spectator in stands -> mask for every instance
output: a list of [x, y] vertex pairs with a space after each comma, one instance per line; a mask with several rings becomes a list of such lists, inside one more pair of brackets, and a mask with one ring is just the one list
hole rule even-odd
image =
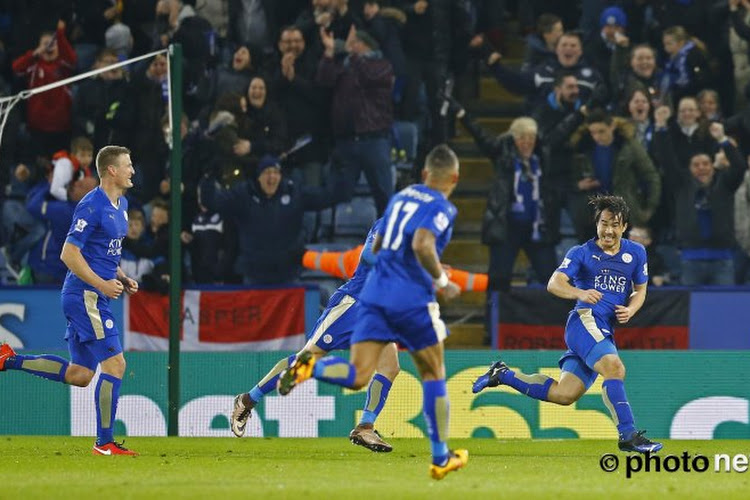
[[735, 258], [735, 284], [742, 285], [750, 283], [750, 169], [745, 174], [743, 182], [735, 194], [735, 234], [738, 245]]
[[696, 97], [700, 112], [703, 119], [710, 122], [713, 121], [723, 121], [719, 95], [714, 89], [704, 89], [699, 92]]
[[668, 122], [668, 127], [674, 149], [674, 154], [678, 156], [679, 165], [688, 165], [691, 157], [695, 154], [701, 152], [712, 154], [716, 147], [708, 129], [708, 123], [702, 116], [696, 98], [691, 96], [683, 98], [679, 101], [676, 120]]
[[[128, 231], [123, 244], [122, 257], [120, 263], [121, 269], [130, 277], [141, 283], [144, 275], [151, 273], [154, 269], [155, 265], [153, 259], [142, 255], [137, 255], [146, 243], [147, 238], [145, 234], [146, 223], [144, 213], [138, 209], [128, 209]], [[160, 211], [159, 207], [154, 210]]]
[[618, 106], [624, 106], [627, 98], [635, 87], [645, 88], [652, 106], [657, 106], [669, 103], [668, 95], [662, 96], [662, 73], [657, 66], [655, 50], [650, 46], [645, 44], [635, 45], [631, 50], [629, 37], [619, 39], [616, 43], [615, 51], [611, 61], [610, 72], [611, 89], [613, 93], [612, 102]]
[[660, 287], [668, 283], [668, 274], [663, 257], [656, 251], [653, 242], [652, 230], [647, 226], [640, 226], [634, 225], [628, 229], [628, 239], [639, 243], [645, 247], [647, 255], [649, 284]]
[[135, 97], [135, 111], [136, 115], [133, 142], [133, 157], [137, 161], [136, 174], [139, 178], [134, 183], [135, 187], [132, 191], [140, 203], [145, 203], [157, 196], [159, 184], [163, 177], [163, 160], [161, 155], [153, 155], [163, 147], [164, 142], [161, 126], [161, 120], [167, 109], [168, 90], [167, 73], [167, 58], [161, 53], [153, 58], [146, 69], [136, 73], [133, 79], [133, 93]]
[[402, 40], [402, 31], [406, 21], [406, 16], [404, 12], [392, 7], [381, 8], [381, 0], [365, 0], [363, 9], [364, 21], [364, 27], [377, 41], [385, 57], [392, 65], [397, 82], [406, 79], [408, 68]]
[[533, 109], [547, 97], [553, 86], [556, 74], [563, 70], [574, 72], [576, 76], [579, 88], [581, 100], [590, 107], [594, 104], [602, 105], [606, 104], [608, 92], [602, 76], [595, 67], [587, 63], [583, 58], [582, 41], [579, 33], [572, 32], [566, 32], [559, 38], [556, 48], [556, 59], [541, 63], [527, 71], [519, 72], [508, 67], [501, 63], [501, 55], [497, 52], [489, 55], [488, 62], [497, 81], [511, 92], [527, 95], [527, 109]]
[[345, 41], [352, 24], [357, 28], [362, 27], [363, 23], [360, 17], [360, 11], [356, 12], [349, 8], [349, 0], [310, 0], [310, 7], [299, 14], [294, 24], [300, 28], [308, 45], [317, 59], [323, 52], [324, 48], [318, 35], [320, 29], [323, 28], [332, 35], [335, 40]]
[[228, 254], [227, 249], [229, 242], [224, 219], [220, 213], [208, 211], [205, 206], [200, 205], [200, 211], [192, 221], [191, 228], [192, 237], [188, 247], [190, 254], [192, 275], [194, 282], [200, 284], [224, 282], [232, 263], [227, 263]]
[[554, 85], [545, 102], [537, 107], [532, 115], [538, 126], [538, 146], [541, 153], [544, 182], [546, 186], [545, 207], [550, 213], [545, 222], [551, 235], [559, 233], [561, 210], [568, 202], [572, 163], [572, 151], [568, 142], [573, 133], [583, 122], [587, 107], [581, 102], [576, 74], [562, 69], [555, 77]]
[[587, 61], [593, 65], [605, 79], [609, 86], [615, 81], [610, 81], [610, 71], [613, 54], [619, 44], [627, 43], [627, 18], [624, 11], [620, 7], [612, 6], [605, 9], [601, 12], [599, 24], [600, 28], [599, 36], [594, 37], [585, 44], [584, 53]]
[[574, 191], [571, 201], [571, 214], [579, 240], [583, 242], [591, 238], [590, 227], [591, 214], [588, 200], [590, 196], [598, 193], [611, 194], [623, 197], [630, 208], [632, 225], [646, 225], [655, 212], [658, 205], [661, 191], [661, 179], [648, 154], [635, 138], [633, 126], [621, 117], [613, 117], [606, 111], [598, 109], [588, 113], [584, 124], [570, 139], [576, 153], [574, 159], [572, 173]]
[[6, 268], [16, 282], [22, 281], [22, 274], [28, 252], [44, 235], [44, 226], [29, 213], [25, 206], [25, 200], [28, 193], [39, 178], [45, 178], [44, 165], [31, 165], [31, 168], [25, 164], [19, 164], [13, 168], [11, 179], [5, 190], [5, 198], [2, 203], [2, 240], [4, 244], [0, 249], [4, 258]]
[[[65, 85], [31, 96], [27, 104], [27, 128], [31, 138], [31, 145], [35, 153], [50, 156], [53, 152], [67, 147], [70, 140], [72, 99], [70, 89]], [[28, 88], [32, 89], [63, 80], [71, 75], [77, 60], [76, 53], [66, 38], [64, 21], [59, 20], [56, 32], [43, 32], [39, 38], [39, 44], [34, 50], [30, 50], [12, 62], [13, 71], [18, 77], [26, 77]]]
[[556, 14], [544, 13], [539, 16], [537, 21], [535, 33], [527, 35], [525, 39], [526, 44], [525, 53], [521, 69], [522, 72], [533, 70], [534, 67], [549, 60], [554, 60], [556, 57], [555, 49], [558, 41], [564, 32], [562, 20]]
[[123, 253], [138, 261], [142, 259], [150, 259], [153, 263], [153, 268], [150, 272], [142, 274], [140, 281], [144, 289], [164, 293], [168, 290], [169, 278], [168, 254], [169, 250], [169, 204], [161, 198], [154, 198], [150, 203], [150, 215], [143, 234], [135, 238], [137, 226], [129, 229], [128, 234], [122, 244]]
[[493, 137], [480, 127], [463, 109], [459, 109], [457, 116], [471, 134], [483, 154], [493, 161], [495, 172], [482, 222], [482, 243], [490, 246], [489, 274], [489, 287], [493, 289], [508, 290], [511, 283], [513, 267], [520, 250], [524, 250], [532, 264], [537, 280], [545, 284], [556, 268], [557, 260], [554, 247], [559, 240], [559, 234], [550, 230], [558, 230], [559, 224], [548, 227], [545, 222], [560, 216], [550, 211], [546, 196], [552, 188], [542, 176], [545, 168], [535, 150], [537, 141], [537, 124], [533, 119], [526, 117], [517, 118], [512, 122], [508, 133]]
[[76, 206], [83, 196], [96, 187], [97, 179], [90, 176], [73, 181], [68, 192], [68, 197], [64, 200], [58, 200], [51, 197], [50, 184], [46, 179], [36, 184], [29, 192], [26, 203], [26, 208], [32, 216], [41, 221], [46, 232], [30, 250], [28, 262], [33, 274], [33, 282], [39, 284], [52, 284], [61, 285], [69, 268], [60, 259], [61, 251], [71, 225], [73, 214]]
[[330, 125], [326, 111], [330, 105], [328, 96], [316, 81], [317, 63], [306, 46], [302, 31], [295, 26], [289, 26], [282, 29], [279, 41], [280, 62], [274, 73], [273, 88], [287, 125], [289, 138], [295, 140], [305, 135], [312, 136], [312, 143], [287, 159], [286, 165], [292, 169], [295, 180], [307, 185], [318, 186], [322, 183], [322, 166], [327, 160], [330, 141]]
[[125, 60], [129, 58], [132, 51], [134, 40], [130, 28], [118, 20], [108, 28], [105, 33], [105, 42], [106, 48], [114, 52], [119, 60]]
[[675, 197], [675, 213], [679, 214], [675, 221], [677, 243], [681, 250], [681, 281], [683, 285], [730, 285], [734, 283], [733, 248], [735, 244], [734, 209], [735, 193], [742, 183], [748, 165], [725, 134], [723, 125], [717, 122], [710, 124], [710, 135], [718, 144], [721, 151], [714, 156], [704, 152], [695, 153], [689, 160], [688, 169], [678, 163], [679, 159], [673, 152], [672, 138], [667, 129], [667, 121], [671, 113], [668, 107], [660, 107], [655, 112], [655, 136], [653, 145], [655, 154], [665, 171], [665, 182], [674, 187]]
[[243, 148], [240, 154], [250, 154], [257, 159], [267, 154], [279, 155], [288, 145], [287, 127], [285, 118], [277, 104], [269, 99], [266, 82], [264, 78], [257, 76], [250, 81], [245, 102], [245, 111], [249, 128], [247, 132], [247, 151]]
[[251, 52], [246, 45], [241, 45], [235, 50], [229, 67], [222, 65], [214, 72], [209, 93], [209, 100], [212, 106], [218, 97], [228, 93], [244, 94], [247, 89], [253, 77], [257, 72], [253, 64]]
[[651, 144], [653, 137], [653, 127], [651, 103], [650, 97], [647, 90], [640, 86], [636, 86], [630, 92], [626, 100], [627, 106], [626, 113], [626, 117], [634, 127], [635, 131], [635, 138], [647, 152], [651, 152]]
[[318, 67], [317, 80], [323, 87], [333, 88], [332, 123], [335, 139], [334, 160], [339, 162], [350, 177], [351, 190], [356, 185], [360, 172], [364, 171], [375, 201], [378, 214], [382, 214], [393, 191], [390, 152], [390, 129], [393, 122], [393, 116], [391, 95], [393, 86], [393, 71], [390, 63], [382, 57], [376, 41], [364, 31], [356, 31], [352, 26], [345, 44], [346, 56], [344, 60], [335, 59], [335, 42], [331, 34], [321, 29], [320, 34], [325, 50]]
[[247, 116], [244, 111], [242, 102], [245, 98], [240, 95], [231, 93], [220, 96], [211, 115], [207, 135], [210, 140], [216, 154], [213, 163], [213, 169], [224, 187], [229, 187], [247, 178], [253, 178], [254, 159], [248, 154], [251, 147], [250, 141], [245, 137], [248, 133]]
[[[120, 67], [99, 74], [80, 82], [73, 100], [73, 137], [85, 135], [93, 141], [94, 147], [98, 149], [108, 144], [130, 144], [132, 131], [136, 118], [132, 87], [126, 76], [125, 69]], [[95, 63], [92, 69], [98, 69], [118, 63], [118, 55], [110, 49], [102, 49], [97, 53]]]
[[303, 226], [303, 215], [306, 210], [319, 210], [333, 205], [342, 199], [341, 185], [337, 183], [325, 189], [296, 186], [293, 181], [283, 178], [278, 158], [266, 155], [259, 162], [256, 179], [239, 182], [229, 189], [222, 189], [212, 177], [206, 177], [200, 182], [199, 200], [210, 212], [218, 212], [224, 217], [232, 219], [238, 227], [239, 241], [239, 253], [235, 267], [236, 272], [243, 276], [246, 284], [274, 284], [294, 281], [299, 274], [306, 235]]
[[679, 102], [684, 96], [695, 96], [699, 91], [711, 86], [712, 80], [712, 75], [705, 52], [705, 45], [700, 40], [690, 37], [687, 31], [681, 26], [673, 26], [664, 30], [662, 38], [663, 42], [663, 47], [669, 58], [665, 66], [663, 87], [671, 94], [672, 102]]
[[52, 162], [52, 178], [49, 189], [49, 192], [51, 196], [61, 201], [68, 201], [68, 191], [72, 182], [88, 177], [92, 177], [93, 173], [90, 168], [93, 158], [94, 147], [90, 140], [85, 137], [75, 137], [71, 143], [70, 148], [70, 152], [63, 150], [57, 152], [53, 155]]
[[229, 16], [228, 36], [229, 40], [239, 45], [247, 45], [258, 62], [255, 67], [264, 68], [273, 56], [273, 50], [274, 41], [278, 39], [278, 26], [276, 16], [278, 0], [255, 0], [251, 1], [241, 0], [229, 0], [228, 4]]

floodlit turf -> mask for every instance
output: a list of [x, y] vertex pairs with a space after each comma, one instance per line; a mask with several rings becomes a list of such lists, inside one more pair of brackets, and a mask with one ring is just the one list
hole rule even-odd
[[[573, 440], [555, 441], [501, 441], [490, 439], [452, 440], [451, 446], [469, 448], [471, 458], [466, 468], [437, 482], [428, 477], [428, 441], [420, 439], [395, 439], [392, 454], [376, 454], [352, 445], [345, 438], [296, 439], [128, 438], [125, 445], [142, 453], [138, 458], [91, 456], [91, 438], [0, 436], [0, 498], [203, 498], [294, 498], [303, 499], [426, 498], [499, 499], [525, 500], [531, 498], [709, 498], [747, 498], [750, 493], [750, 472], [714, 473], [714, 454], [721, 453], [749, 455], [750, 441], [667, 441], [660, 456], [690, 454], [708, 456], [710, 464], [707, 472], [640, 472], [627, 480], [624, 468], [627, 455], [617, 453], [613, 442]], [[603, 453], [616, 453], [620, 461], [620, 471], [607, 474], [600, 469], [600, 459]]]

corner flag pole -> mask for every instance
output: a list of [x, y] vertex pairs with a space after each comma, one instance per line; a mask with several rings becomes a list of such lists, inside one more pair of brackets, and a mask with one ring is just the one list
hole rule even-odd
[[182, 313], [181, 293], [182, 285], [182, 258], [180, 234], [182, 225], [182, 204], [181, 195], [182, 173], [181, 121], [183, 112], [182, 107], [182, 48], [180, 44], [169, 45], [170, 105], [171, 144], [170, 167], [170, 213], [169, 236], [169, 264], [170, 272], [169, 295], [169, 345], [168, 368], [168, 436], [178, 436], [178, 418], [180, 403], [180, 337]]

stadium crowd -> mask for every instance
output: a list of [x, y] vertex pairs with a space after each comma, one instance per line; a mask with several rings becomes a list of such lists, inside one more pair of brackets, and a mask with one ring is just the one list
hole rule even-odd
[[[358, 181], [363, 173], [377, 214], [381, 214], [396, 186], [392, 165], [406, 161], [418, 166], [429, 148], [454, 137], [454, 114], [496, 167], [482, 223], [482, 243], [490, 246], [490, 288], [508, 287], [518, 250], [524, 248], [539, 280], [544, 282], [556, 267], [555, 249], [562, 237], [561, 221], [569, 220], [574, 238], [581, 242], [593, 236], [588, 197], [601, 192], [625, 197], [632, 210], [630, 237], [648, 247], [652, 284], [729, 285], [750, 280], [750, 125], [749, 0], [570, 1], [530, 0], [102, 0], [84, 2], [0, 0], [0, 95], [8, 96], [166, 47], [175, 41], [184, 48], [182, 140], [183, 240], [188, 282], [273, 284], [297, 279], [305, 244], [320, 237], [318, 212], [363, 193]], [[91, 158], [106, 143], [129, 146], [137, 175], [129, 197], [129, 232], [123, 244], [122, 268], [148, 289], [164, 290], [168, 284], [167, 263], [170, 183], [167, 57], [161, 56], [115, 69], [31, 96], [12, 109], [0, 143], [0, 182], [3, 186], [1, 251], [14, 282], [61, 283], [66, 270], [59, 257], [76, 202], [96, 184]], [[508, 90], [524, 96], [525, 117], [516, 119], [506, 135], [489, 134], [464, 106], [483, 71]], [[520, 67], [504, 58], [512, 18], [526, 36], [526, 54]], [[416, 167], [407, 180], [418, 180]]]

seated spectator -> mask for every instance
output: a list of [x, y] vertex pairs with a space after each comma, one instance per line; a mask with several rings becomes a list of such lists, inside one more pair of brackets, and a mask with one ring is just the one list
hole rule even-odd
[[536, 32], [525, 36], [526, 46], [523, 62], [521, 67], [521, 71], [529, 71], [536, 66], [549, 60], [553, 60], [556, 56], [555, 49], [558, 41], [564, 32], [562, 20], [556, 14], [544, 13], [539, 16], [536, 25]]
[[[82, 80], [78, 86], [73, 102], [73, 137], [84, 135], [92, 139], [95, 148], [98, 149], [108, 144], [130, 144], [133, 129], [136, 118], [135, 111], [135, 103], [131, 94], [133, 90], [123, 67], [119, 67]], [[109, 49], [103, 49], [97, 53], [95, 63], [92, 69], [98, 69], [118, 63], [117, 53]]]
[[[278, 158], [271, 156], [261, 158], [255, 179], [239, 182], [229, 189], [222, 189], [212, 177], [206, 177], [201, 181], [199, 189], [199, 201], [208, 211], [218, 212], [224, 217], [233, 220], [237, 226], [239, 238], [238, 243], [239, 249], [235, 269], [243, 277], [246, 284], [274, 284], [291, 282], [297, 279], [301, 266], [301, 260], [306, 236], [303, 224], [303, 215], [306, 210], [318, 210], [332, 206], [343, 200], [341, 194], [348, 190], [338, 182], [323, 189], [296, 186], [293, 181], [283, 178]], [[343, 180], [342, 175], [337, 175], [337, 181]]]
[[648, 226], [642, 226], [632, 225], [628, 231], [628, 239], [639, 243], [645, 247], [647, 255], [648, 267], [649, 284], [658, 287], [668, 284], [669, 278], [663, 257], [656, 251], [653, 242], [652, 232]]
[[68, 271], [67, 267], [60, 258], [61, 251], [71, 225], [74, 211], [77, 204], [86, 194], [97, 186], [97, 180], [90, 176], [71, 182], [67, 198], [63, 200], [58, 200], [50, 196], [51, 185], [46, 179], [36, 184], [29, 193], [26, 203], [26, 207], [29, 213], [42, 222], [46, 232], [30, 250], [28, 261], [33, 277], [33, 282], [39, 284], [62, 284]]
[[49, 189], [49, 194], [56, 199], [62, 201], [68, 201], [68, 191], [71, 186], [71, 183], [87, 177], [92, 177], [93, 173], [90, 167], [93, 160], [93, 155], [94, 149], [90, 140], [85, 137], [75, 137], [71, 143], [70, 148], [70, 152], [64, 150], [56, 152], [52, 158], [52, 178]]
[[612, 194], [623, 197], [630, 207], [632, 224], [637, 225], [647, 224], [655, 212], [658, 205], [661, 191], [661, 179], [648, 154], [635, 138], [633, 127], [624, 119], [612, 116], [604, 110], [599, 109], [588, 112], [583, 126], [571, 137], [571, 144], [576, 154], [574, 158], [572, 173], [573, 193], [571, 200], [572, 217], [579, 240], [583, 242], [593, 236], [590, 222], [593, 216], [588, 205], [589, 197], [596, 194]]
[[508, 290], [511, 283], [513, 267], [520, 250], [524, 250], [532, 265], [537, 279], [541, 283], [546, 283], [556, 267], [557, 261], [555, 246], [559, 240], [558, 223], [549, 226], [545, 223], [559, 217], [559, 213], [553, 213], [548, 209], [555, 204], [547, 203], [548, 195], [554, 191], [542, 175], [545, 168], [535, 150], [537, 141], [537, 124], [533, 119], [526, 117], [517, 118], [512, 122], [508, 133], [493, 137], [481, 128], [462, 108], [457, 115], [475, 140], [483, 154], [493, 161], [495, 172], [482, 222], [482, 243], [490, 246], [489, 274], [489, 287], [493, 289]]
[[[144, 256], [147, 252], [141, 252], [147, 239], [145, 232], [145, 217], [142, 211], [137, 209], [128, 209], [128, 231], [124, 242], [120, 266], [125, 274], [135, 280], [141, 283], [144, 275], [151, 273], [154, 269], [155, 265], [154, 259]], [[162, 210], [157, 207], [153, 207], [158, 212]], [[126, 246], [125, 241], [128, 242]]]
[[665, 80], [663, 86], [671, 95], [672, 102], [679, 102], [684, 96], [695, 96], [700, 90], [710, 87], [712, 82], [712, 76], [706, 55], [705, 46], [700, 40], [690, 37], [686, 30], [681, 26], [673, 26], [664, 30], [662, 38], [663, 42], [663, 47], [669, 58], [665, 66], [664, 75]]
[[672, 139], [666, 127], [670, 112], [669, 107], [660, 107], [655, 112], [655, 125], [654, 152], [665, 171], [665, 182], [673, 186], [675, 194], [675, 213], [679, 214], [675, 221], [676, 241], [681, 251], [681, 283], [688, 286], [705, 285], [732, 285], [735, 281], [733, 260], [734, 238], [734, 207], [735, 193], [743, 181], [747, 165], [725, 134], [723, 124], [716, 122], [710, 125], [710, 135], [718, 144], [721, 151], [713, 157], [703, 152], [696, 153], [689, 160], [688, 168], [678, 164], [678, 157], [673, 154]]
[[24, 273], [28, 252], [45, 235], [44, 225], [31, 215], [25, 205], [25, 199], [38, 179], [43, 178], [48, 171], [45, 166], [32, 164], [31, 168], [25, 164], [19, 164], [13, 168], [10, 181], [5, 190], [5, 198], [2, 203], [2, 240], [4, 244], [0, 249], [5, 261], [5, 266], [12, 278], [18, 282], [23, 281], [23, 274], [29, 275], [28, 270]]
[[[66, 148], [70, 139], [72, 98], [70, 90], [66, 85], [30, 96], [27, 105], [27, 126], [35, 156], [39, 154], [49, 157], [55, 151]], [[29, 89], [38, 88], [65, 79], [71, 75], [76, 64], [77, 57], [65, 34], [65, 21], [59, 20], [55, 32], [43, 32], [39, 38], [39, 43], [35, 50], [29, 50], [13, 62], [13, 72], [19, 77], [26, 77]]]

